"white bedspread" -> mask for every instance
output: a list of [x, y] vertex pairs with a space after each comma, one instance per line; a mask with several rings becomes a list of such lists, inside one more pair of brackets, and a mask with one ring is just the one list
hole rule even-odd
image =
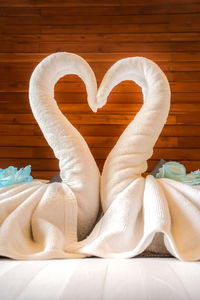
[[186, 300], [184, 299], [196, 300], [200, 299], [200, 262], [183, 262], [173, 258], [144, 258], [122, 259], [110, 259], [88, 258], [86, 259], [50, 260], [44, 261], [17, 261], [6, 259], [0, 259], [0, 299], [3, 300], [15, 299], [20, 300], [24, 299], [31, 300], [50, 300], [63, 299], [72, 300], [98, 300], [102, 299], [125, 300], [134, 299], [139, 300], [143, 299], [148, 300], [166, 299]]

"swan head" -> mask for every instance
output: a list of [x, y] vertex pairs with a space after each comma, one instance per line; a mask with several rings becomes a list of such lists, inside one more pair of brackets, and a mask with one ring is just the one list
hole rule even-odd
[[[120, 60], [115, 63], [106, 73], [101, 83], [96, 96], [96, 107], [97, 109], [102, 107], [106, 104], [108, 96], [114, 87], [123, 81], [130, 80], [134, 82], [140, 86], [142, 90], [143, 98], [144, 103], [148, 102], [147, 100], [153, 92], [157, 97], [157, 102], [161, 103], [169, 108], [170, 98], [170, 89], [168, 81], [166, 77], [159, 67], [152, 61], [146, 58], [142, 57], [129, 57]], [[166, 101], [161, 101], [160, 98], [166, 97]], [[156, 100], [153, 101], [156, 102]]]

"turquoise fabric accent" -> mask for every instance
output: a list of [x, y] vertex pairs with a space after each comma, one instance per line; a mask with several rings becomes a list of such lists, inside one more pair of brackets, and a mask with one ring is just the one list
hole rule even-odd
[[31, 182], [33, 178], [30, 176], [31, 170], [31, 166], [29, 165], [24, 168], [22, 168], [19, 170], [16, 168], [12, 166], [7, 167], [9, 168], [4, 169], [0, 169], [0, 188], [1, 188], [12, 185], [18, 183], [20, 183]]
[[158, 173], [156, 175], [157, 178], [167, 178], [182, 182], [189, 185], [200, 185], [200, 170], [198, 170], [191, 172], [188, 174], [186, 174], [186, 170], [185, 166], [177, 162], [173, 161], [165, 163], [165, 164], [160, 168]]

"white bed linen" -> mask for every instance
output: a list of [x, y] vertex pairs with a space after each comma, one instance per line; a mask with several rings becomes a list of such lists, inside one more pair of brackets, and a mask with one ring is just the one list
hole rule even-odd
[[146, 299], [158, 300], [156, 299], [196, 300], [200, 299], [200, 262], [183, 262], [173, 258], [144, 258], [122, 259], [110, 259], [89, 258], [85, 259], [52, 260], [38, 261], [16, 261], [8, 259], [0, 259], [0, 300], [6, 300], [15, 299], [20, 300], [24, 299], [31, 300], [39, 299], [40, 300], [57, 300], [55, 299], [64, 300], [80, 300], [85, 299], [90, 300], [112, 300]]

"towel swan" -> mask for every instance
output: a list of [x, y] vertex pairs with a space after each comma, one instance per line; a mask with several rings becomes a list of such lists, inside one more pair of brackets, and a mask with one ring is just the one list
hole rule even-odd
[[124, 80], [133, 80], [142, 88], [144, 104], [133, 120], [125, 130], [108, 156], [103, 169], [101, 183], [101, 199], [104, 215], [97, 224], [88, 238], [80, 243], [80, 253], [95, 255], [102, 257], [115, 257], [126, 258], [135, 256], [147, 249], [162, 254], [170, 253], [182, 260], [200, 260], [200, 191], [198, 187], [191, 187], [179, 182], [165, 178], [157, 179], [150, 175], [145, 178], [140, 175], [147, 170], [147, 161], [152, 155], [154, 146], [166, 121], [170, 105], [170, 88], [166, 77], [157, 65], [148, 59], [140, 57], [121, 59], [109, 69], [104, 77], [97, 94], [97, 108], [103, 107], [112, 88]]
[[70, 252], [70, 245], [77, 242], [77, 238], [82, 239], [90, 232], [98, 214], [99, 206], [99, 180], [100, 176], [98, 168], [94, 159], [85, 141], [79, 133], [70, 123], [60, 111], [54, 99], [54, 84], [63, 76], [69, 74], [77, 74], [85, 83], [88, 96], [88, 102], [91, 108], [94, 109], [97, 89], [96, 79], [92, 70], [85, 60], [75, 54], [67, 53], [55, 53], [44, 59], [35, 69], [30, 80], [29, 97], [32, 110], [35, 117], [46, 139], [59, 161], [62, 183], [45, 184], [38, 181], [34, 182], [16, 185], [0, 189], [0, 255], [18, 259], [39, 259], [80, 257], [81, 255]]
[[[169, 109], [170, 91], [167, 79], [155, 63], [145, 58], [130, 58], [119, 61], [110, 68], [103, 79], [96, 97], [96, 81], [93, 73], [88, 64], [78, 56], [70, 53], [56, 53], [43, 60], [34, 71], [30, 81], [30, 101], [33, 112], [47, 140], [59, 161], [61, 172], [62, 183], [44, 184], [38, 181], [30, 183], [14, 185], [0, 190], [0, 254], [18, 259], [72, 258], [93, 255], [103, 257], [132, 257], [139, 254], [149, 247], [158, 235], [154, 247], [158, 253], [166, 247], [170, 253], [180, 259], [187, 260], [200, 260], [200, 190], [196, 187], [191, 187], [179, 182], [168, 179], [156, 179], [150, 175], [144, 178], [140, 175], [147, 169], [147, 160], [152, 154], [154, 145], [166, 120]], [[93, 111], [104, 105], [112, 88], [123, 80], [133, 80], [142, 87], [144, 98], [144, 104], [134, 119], [121, 136], [106, 160], [102, 175], [101, 186], [101, 198], [104, 215], [96, 225], [89, 236], [84, 240], [77, 242], [77, 230], [80, 239], [86, 236], [92, 228], [98, 211], [99, 201], [99, 171], [83, 138], [60, 112], [53, 97], [53, 87], [57, 80], [64, 75], [73, 73], [79, 75], [85, 83], [88, 95], [88, 102]], [[164, 244], [159, 235], [161, 231], [164, 236]]]

